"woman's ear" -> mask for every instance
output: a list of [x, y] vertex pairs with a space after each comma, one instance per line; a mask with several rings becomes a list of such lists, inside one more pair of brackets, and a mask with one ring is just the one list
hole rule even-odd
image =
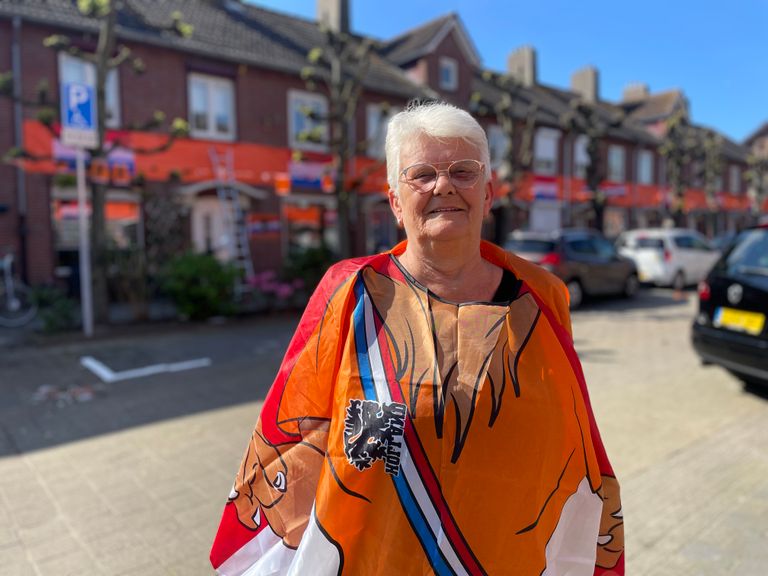
[[493, 203], [493, 199], [494, 195], [492, 181], [488, 181], [485, 187], [484, 210], [484, 215], [487, 216], [490, 212]]
[[402, 207], [401, 207], [399, 194], [394, 189], [389, 189], [388, 196], [390, 207], [397, 222], [398, 226], [402, 226]]

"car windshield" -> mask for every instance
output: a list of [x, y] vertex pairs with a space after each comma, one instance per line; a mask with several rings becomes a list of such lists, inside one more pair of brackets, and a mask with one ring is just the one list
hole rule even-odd
[[635, 243], [635, 247], [639, 249], [654, 249], [663, 250], [664, 246], [663, 240], [659, 238], [653, 238], [641, 237], [636, 239]]
[[764, 229], [748, 230], [741, 234], [737, 241], [723, 259], [722, 265], [727, 268], [729, 273], [747, 274], [768, 276], [768, 230]]
[[515, 252], [528, 253], [546, 253], [555, 251], [556, 245], [554, 241], [539, 239], [531, 239], [513, 238], [506, 241], [505, 245], [505, 249]]

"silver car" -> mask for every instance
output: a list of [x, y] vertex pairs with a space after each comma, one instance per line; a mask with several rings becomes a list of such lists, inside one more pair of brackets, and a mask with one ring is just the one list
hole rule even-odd
[[640, 281], [661, 286], [670, 286], [681, 291], [685, 286], [696, 284], [704, 278], [720, 255], [719, 251], [712, 247], [705, 237], [695, 230], [676, 228], [647, 228], [627, 231], [620, 234], [616, 241], [616, 246], [620, 254], [633, 260], [636, 264]]

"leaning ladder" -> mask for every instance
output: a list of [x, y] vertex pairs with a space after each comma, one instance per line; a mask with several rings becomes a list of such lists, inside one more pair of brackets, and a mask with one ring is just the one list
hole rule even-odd
[[251, 253], [246, 216], [240, 201], [240, 191], [231, 184], [235, 181], [234, 174], [234, 158], [232, 149], [227, 149], [223, 156], [219, 154], [215, 148], [211, 146], [209, 153], [213, 168], [214, 176], [218, 182], [217, 193], [220, 204], [222, 217], [228, 243], [231, 261], [240, 272], [235, 282], [235, 297], [240, 298], [249, 288], [248, 280], [254, 276], [254, 271]]

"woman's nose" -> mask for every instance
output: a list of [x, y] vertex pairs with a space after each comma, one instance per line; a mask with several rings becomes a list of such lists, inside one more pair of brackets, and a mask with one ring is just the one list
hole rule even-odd
[[[438, 170], [436, 175], [435, 186], [433, 190], [433, 194], [449, 193], [454, 191], [454, 186], [448, 169], [443, 170]], [[445, 174], [445, 178], [441, 180], [441, 174]]]

